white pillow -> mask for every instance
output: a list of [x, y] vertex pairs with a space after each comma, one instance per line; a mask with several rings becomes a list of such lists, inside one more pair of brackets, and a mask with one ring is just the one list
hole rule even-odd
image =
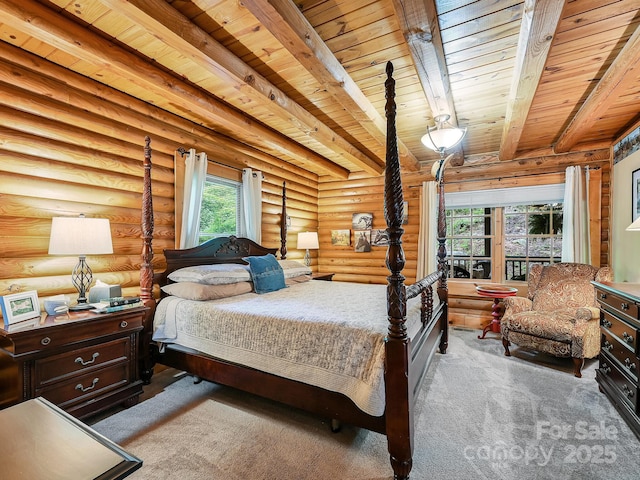
[[241, 282], [230, 284], [212, 285], [189, 282], [182, 282], [169, 284], [161, 287], [162, 291], [170, 295], [190, 300], [212, 300], [231, 297], [251, 292], [253, 290], [253, 286], [251, 282]]
[[290, 278], [306, 275], [311, 275], [312, 271], [309, 267], [297, 261], [293, 260], [277, 260], [284, 272], [285, 279]]
[[251, 281], [250, 271], [248, 265], [236, 264], [217, 264], [213, 265], [204, 265], [185, 267], [177, 270], [169, 274], [168, 278], [175, 282], [192, 282], [213, 285], [228, 284]]

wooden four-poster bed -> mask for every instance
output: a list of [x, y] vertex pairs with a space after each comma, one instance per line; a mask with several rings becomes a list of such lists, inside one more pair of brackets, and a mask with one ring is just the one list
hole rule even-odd
[[[155, 280], [164, 288], [173, 281], [173, 287], [193, 284], [167, 278], [179, 272], [217, 268], [246, 268], [255, 281], [253, 266], [243, 267], [247, 257], [265, 259], [278, 250], [261, 246], [247, 239], [231, 237], [214, 239], [194, 248], [183, 250], [164, 250], [168, 269], [155, 277], [152, 266], [153, 211], [151, 197], [151, 158], [150, 139], [146, 139], [144, 164], [145, 168], [142, 217], [143, 241], [141, 276], [141, 296], [149, 311], [141, 341], [141, 367], [143, 378], [150, 381], [154, 362], [182, 370], [200, 378], [230, 386], [336, 420], [385, 434], [395, 479], [408, 479], [412, 464], [414, 427], [413, 413], [420, 386], [436, 348], [445, 353], [448, 345], [447, 292], [444, 239], [445, 231], [443, 188], [441, 178], [438, 220], [438, 270], [411, 286], [405, 287], [402, 271], [405, 261], [402, 243], [403, 196], [395, 126], [395, 84], [392, 65], [388, 63], [386, 83], [387, 149], [384, 206], [389, 242], [386, 261], [390, 271], [385, 295], [378, 292], [379, 302], [371, 295], [370, 287], [385, 290], [384, 286], [314, 281], [293, 283], [287, 288], [262, 294], [252, 292], [212, 301], [188, 300], [170, 295], [157, 303], [153, 295], [153, 284]], [[380, 302], [382, 312], [366, 311], [364, 316], [382, 317], [383, 329], [365, 333], [350, 323], [355, 319], [326, 308], [337, 308], [335, 299], [341, 295], [332, 289], [351, 289], [343, 295], [365, 295], [368, 307]], [[233, 351], [234, 345], [222, 344], [221, 333], [232, 331], [230, 343], [238, 341], [238, 322], [247, 331], [253, 321], [260, 326], [259, 334], [253, 334], [249, 343], [255, 343], [271, 329], [284, 336], [282, 340], [270, 340], [265, 352], [247, 352], [245, 343], [239, 345], [239, 351], [246, 353], [246, 359], [239, 360]], [[352, 379], [347, 387], [336, 384], [324, 364], [342, 358], [347, 350], [372, 351], [371, 358], [348, 358], [349, 367], [338, 364], [339, 376], [345, 376], [346, 370], [366, 370], [362, 378]], [[321, 319], [318, 335], [300, 330], [301, 326], [298, 315], [285, 319], [285, 311], [290, 309], [339, 317]], [[278, 304], [278, 311], [249, 321], [243, 318], [236, 322], [237, 311], [244, 302], [253, 303], [261, 310]], [[190, 321], [202, 321], [204, 304], [224, 309], [218, 326], [190, 325]], [[207, 353], [189, 343], [196, 331], [210, 335], [204, 342], [221, 348]], [[307, 365], [306, 359], [292, 366], [292, 350], [296, 355], [312, 351], [321, 364]], [[302, 292], [302, 301], [316, 303], [292, 308], [289, 303], [298, 289]], [[267, 367], [257, 367], [253, 359], [262, 355], [268, 358]], [[272, 364], [284, 364], [287, 374], [269, 370]], [[281, 253], [286, 257], [286, 233], [283, 229]], [[286, 205], [283, 191], [283, 215], [281, 224], [286, 226]], [[375, 350], [381, 350], [377, 380]], [[371, 393], [371, 397], [360, 395], [360, 386]], [[314, 372], [318, 374], [318, 382], [308, 380]], [[352, 347], [351, 343], [362, 339], [365, 344]], [[418, 318], [408, 324], [408, 312]], [[196, 310], [185, 310], [185, 319], [177, 314], [188, 307]], [[197, 283], [197, 289], [210, 288]], [[178, 337], [186, 339], [180, 346]], [[435, 284], [437, 296], [432, 295]]]

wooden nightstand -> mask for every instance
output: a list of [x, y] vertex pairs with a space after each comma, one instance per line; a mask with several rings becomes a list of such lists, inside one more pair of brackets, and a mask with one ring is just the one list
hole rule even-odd
[[312, 279], [315, 280], [332, 281], [332, 279], [335, 274], [333, 273], [319, 273], [317, 272], [312, 274]]
[[37, 325], [15, 330], [15, 326], [0, 328], [0, 376], [3, 386], [0, 392], [0, 409], [40, 395], [78, 418], [83, 418], [119, 404], [134, 405], [142, 391], [142, 382], [139, 377], [138, 358], [138, 334], [142, 330], [146, 307], [138, 307], [114, 313], [100, 314], [89, 312], [70, 312], [68, 317], [64, 315], [44, 317]]

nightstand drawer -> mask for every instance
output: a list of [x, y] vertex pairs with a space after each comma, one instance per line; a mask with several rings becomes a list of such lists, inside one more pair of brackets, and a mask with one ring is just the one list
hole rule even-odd
[[56, 383], [36, 390], [36, 396], [42, 396], [64, 409], [71, 404], [87, 400], [107, 392], [121, 386], [126, 385], [129, 381], [129, 364], [125, 363], [118, 365], [77, 376], [63, 382]]
[[137, 314], [125, 316], [121, 315], [111, 315], [105, 316], [95, 315], [89, 320], [81, 322], [70, 321], [65, 324], [63, 319], [55, 328], [46, 328], [24, 333], [20, 332], [12, 336], [13, 344], [13, 355], [17, 356], [35, 352], [41, 355], [59, 348], [77, 343], [93, 340], [100, 337], [141, 330], [143, 325], [144, 309]]
[[75, 375], [100, 368], [110, 364], [126, 361], [130, 354], [130, 338], [127, 336], [103, 344], [99, 344], [81, 349], [49, 357], [49, 358], [36, 360], [35, 365], [35, 372], [36, 376], [35, 380], [36, 388], [39, 388], [47, 384], [64, 378], [70, 375]]
[[601, 326], [614, 335], [619, 338], [621, 342], [629, 347], [633, 352], [637, 352], [638, 332], [636, 328], [606, 311], [602, 311]]
[[638, 377], [638, 359], [631, 349], [626, 346], [617, 339], [607, 332], [603, 330], [603, 337], [601, 346], [602, 350], [607, 352], [611, 356], [615, 357], [627, 374], [631, 375], [633, 379], [637, 381]]

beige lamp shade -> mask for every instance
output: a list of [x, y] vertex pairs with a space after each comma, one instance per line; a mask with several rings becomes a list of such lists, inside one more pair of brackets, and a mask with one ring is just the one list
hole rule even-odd
[[49, 249], [48, 253], [58, 255], [74, 255], [109, 254], [113, 253], [112, 241], [109, 220], [100, 218], [70, 217], [53, 217], [52, 222]]
[[297, 249], [319, 249], [319, 243], [318, 236], [317, 232], [299, 232], [297, 240]]

